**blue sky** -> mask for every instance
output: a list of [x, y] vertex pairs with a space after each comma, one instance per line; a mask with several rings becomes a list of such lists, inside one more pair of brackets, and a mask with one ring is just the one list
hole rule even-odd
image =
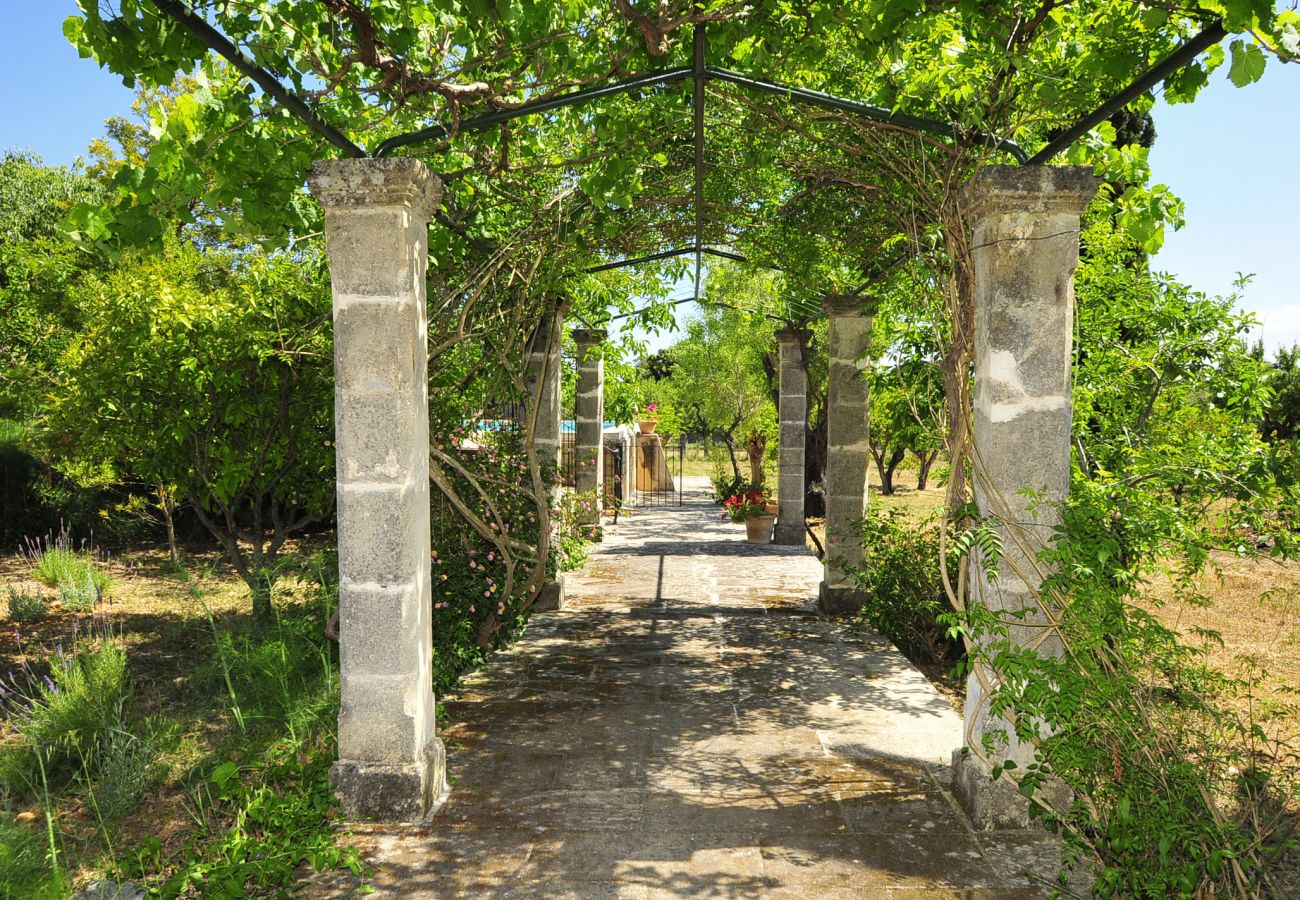
[[[1155, 113], [1158, 138], [1150, 158], [1154, 174], [1186, 202], [1187, 226], [1169, 236], [1155, 263], [1207, 293], [1227, 293], [1238, 271], [1256, 275], [1241, 304], [1261, 318], [1263, 339], [1271, 347], [1300, 341], [1300, 65], [1282, 65], [1271, 59], [1261, 82], [1241, 90], [1231, 87], [1222, 71], [1193, 104], [1173, 107], [1160, 103]], [[76, 9], [72, 0], [0, 0], [0, 148], [29, 148], [51, 163], [71, 163], [101, 131], [104, 118], [128, 111], [133, 94], [116, 77], [79, 57], [62, 35], [61, 22]]]

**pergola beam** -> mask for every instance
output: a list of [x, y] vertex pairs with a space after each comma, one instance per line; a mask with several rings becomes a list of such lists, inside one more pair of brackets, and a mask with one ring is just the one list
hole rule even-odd
[[704, 154], [705, 146], [705, 82], [706, 76], [705, 53], [705, 27], [703, 23], [696, 23], [693, 29], [693, 127], [694, 161], [693, 209], [694, 213], [695, 248], [694, 294], [697, 301], [700, 295], [702, 268], [703, 218], [705, 166]]
[[217, 29], [178, 0], [152, 0], [154, 6], [162, 13], [173, 20], [198, 41], [225, 59], [238, 71], [253, 81], [269, 96], [292, 113], [301, 121], [351, 158], [365, 158], [367, 153], [343, 134], [341, 130], [326, 122], [315, 114], [302, 99], [291, 93], [278, 79], [244, 55], [239, 48]]
[[[763, 93], [781, 96], [808, 105], [851, 114], [875, 122], [956, 139], [960, 136], [947, 124], [926, 118], [893, 111], [878, 106], [840, 97], [816, 90], [793, 87], [752, 77], [720, 67], [708, 66], [705, 73], [709, 79], [722, 81]], [[981, 132], [974, 132], [970, 135], [980, 144], [1009, 152], [1019, 163], [1024, 163], [1028, 155], [1016, 143]]]
[[[640, 89], [676, 83], [684, 80], [692, 74], [692, 68], [684, 67], [635, 75], [609, 84], [586, 88], [465, 119], [454, 129], [459, 133], [478, 131], [525, 116], [543, 113], [562, 108], [618, 95]], [[442, 125], [433, 125], [423, 129], [386, 139], [375, 148], [373, 156], [382, 157], [401, 147], [451, 137], [452, 129]]]
[[1216, 21], [1197, 34], [1166, 58], [1149, 69], [1125, 88], [1104, 102], [1092, 112], [1083, 117], [1026, 161], [1028, 165], [1045, 165], [1097, 125], [1124, 108], [1138, 97], [1192, 62], [1198, 55], [1224, 39], [1227, 34], [1222, 22]]
[[748, 258], [738, 253], [705, 246], [689, 246], [659, 252], [643, 256], [613, 261], [592, 266], [582, 270], [586, 274], [592, 274], [615, 269], [687, 255], [708, 255], [743, 262], [749, 262]]

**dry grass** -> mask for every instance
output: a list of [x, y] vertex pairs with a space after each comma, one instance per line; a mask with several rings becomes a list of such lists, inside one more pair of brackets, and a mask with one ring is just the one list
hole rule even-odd
[[[1169, 602], [1174, 593], [1169, 582], [1152, 585], [1150, 607], [1160, 620], [1192, 642], [1206, 645], [1208, 664], [1232, 676], [1252, 675], [1258, 682], [1251, 695], [1234, 700], [1248, 713], [1270, 712], [1290, 707], [1300, 702], [1300, 561], [1282, 562], [1266, 558], [1244, 559], [1221, 553], [1214, 556], [1212, 568], [1203, 575], [1199, 590], [1213, 601], [1208, 607]], [[924, 491], [915, 490], [915, 470], [901, 470], [896, 474], [896, 493], [888, 497], [873, 489], [867, 502], [879, 509], [903, 509], [910, 517], [923, 518], [942, 510], [945, 491], [934, 482]], [[958, 699], [962, 686], [952, 684], [941, 671], [925, 671], [950, 700]], [[1280, 730], [1280, 736], [1300, 744], [1300, 714], [1282, 718], [1289, 726]], [[824, 523], [814, 519], [809, 525], [824, 545]], [[1206, 641], [1203, 632], [1217, 632], [1219, 640]], [[1243, 708], [1253, 702], [1254, 710]]]
[[[62, 641], [70, 645], [74, 630], [84, 632], [91, 621], [122, 631], [128, 652], [150, 676], [164, 678], [192, 667], [194, 648], [186, 638], [204, 637], [195, 627], [196, 620], [206, 619], [202, 607], [194, 600], [171, 569], [165, 548], [152, 548], [113, 559], [104, 568], [112, 578], [101, 605], [92, 613], [76, 613], [60, 608], [57, 591], [32, 580], [30, 561], [19, 555], [0, 555], [0, 583], [42, 594], [49, 600], [49, 614], [41, 622], [20, 626], [8, 622], [8, 592], [0, 594], [7, 626], [0, 630], [0, 670], [17, 669], [25, 660], [29, 665], [42, 663], [52, 647]], [[248, 591], [218, 551], [200, 551], [187, 554], [187, 565], [213, 616], [220, 618], [238, 617], [250, 611]]]
[[[1205, 647], [1209, 664], [1228, 675], [1258, 679], [1255, 691], [1232, 701], [1241, 711], [1252, 715], [1281, 711], [1279, 735], [1291, 741], [1300, 741], [1300, 717], [1291, 710], [1300, 695], [1300, 561], [1282, 562], [1266, 558], [1244, 559], [1224, 553], [1215, 553], [1211, 569], [1203, 574], [1197, 587], [1211, 602], [1207, 607], [1173, 600], [1173, 584], [1165, 580], [1152, 584], [1148, 606], [1163, 623], [1182, 634], [1188, 643]], [[1218, 637], [1206, 637], [1208, 631]]]

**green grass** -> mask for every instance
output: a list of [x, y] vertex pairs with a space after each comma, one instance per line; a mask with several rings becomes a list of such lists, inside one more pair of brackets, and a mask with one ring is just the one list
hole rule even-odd
[[48, 844], [42, 833], [15, 821], [12, 815], [0, 811], [0, 900], [41, 900], [66, 897], [68, 893], [66, 883], [60, 872], [50, 865]]
[[173, 654], [157, 656], [134, 633], [82, 635], [64, 653], [31, 647], [32, 666], [19, 673], [22, 688], [4, 699], [6, 738], [0, 760], [0, 808], [36, 809], [38, 818], [23, 822], [0, 812], [0, 897], [67, 897], [68, 872], [88, 872], [102, 878], [136, 881], [162, 896], [287, 896], [304, 867], [362, 869], [357, 852], [336, 842], [328, 771], [335, 757], [334, 729], [338, 711], [338, 649], [320, 632], [336, 601], [333, 586], [324, 582], [324, 563], [313, 564], [314, 583], [300, 580], [294, 594], [277, 594], [276, 620], [261, 626], [239, 612], [209, 613], [206, 594], [187, 572], [148, 575], [158, 590], [174, 594], [187, 611], [165, 640], [187, 647], [179, 672], [172, 667]]

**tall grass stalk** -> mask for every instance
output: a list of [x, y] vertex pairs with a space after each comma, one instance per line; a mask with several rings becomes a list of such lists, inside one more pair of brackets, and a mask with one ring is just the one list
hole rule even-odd
[[40, 773], [42, 788], [42, 803], [46, 826], [46, 832], [49, 845], [49, 857], [51, 868], [55, 878], [59, 878], [59, 869], [58, 854], [54, 824], [52, 802], [50, 796], [43, 754], [39, 747], [36, 754]]
[[241, 734], [247, 734], [247, 724], [233, 682], [226, 644], [222, 639], [214, 617], [203, 593], [198, 584], [184, 567], [180, 567], [178, 571], [185, 582], [188, 594], [199, 604], [207, 620], [216, 650], [231, 710]]

